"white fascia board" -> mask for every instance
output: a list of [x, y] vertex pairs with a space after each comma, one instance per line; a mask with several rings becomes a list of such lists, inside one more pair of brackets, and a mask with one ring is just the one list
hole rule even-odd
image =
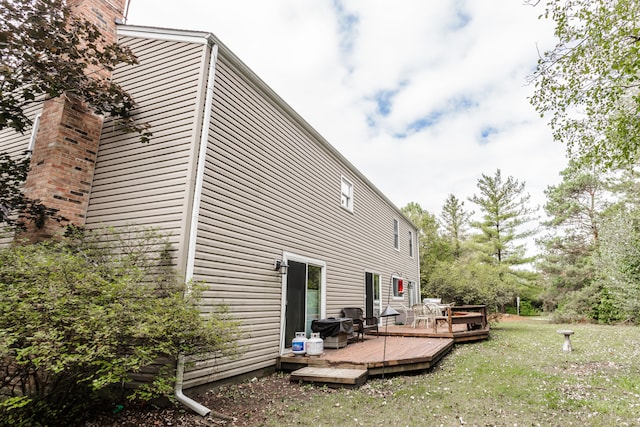
[[153, 27], [136, 26], [128, 25], [117, 25], [117, 32], [118, 36], [152, 39], [167, 41], [183, 42], [201, 44], [211, 44], [214, 38], [213, 34], [205, 32], [182, 30], [169, 29]]

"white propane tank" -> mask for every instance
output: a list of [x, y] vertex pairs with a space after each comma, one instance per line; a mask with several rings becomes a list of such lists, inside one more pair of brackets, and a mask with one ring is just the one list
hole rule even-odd
[[308, 341], [305, 335], [305, 332], [296, 332], [293, 340], [292, 341], [292, 352], [296, 355], [304, 355], [307, 350], [307, 343]]
[[315, 356], [322, 355], [323, 351], [323, 341], [319, 333], [311, 333], [311, 338], [308, 339], [307, 344], [307, 355], [311, 356]]

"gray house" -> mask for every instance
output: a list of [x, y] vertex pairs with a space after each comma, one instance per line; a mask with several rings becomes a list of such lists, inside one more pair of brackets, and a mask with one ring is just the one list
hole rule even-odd
[[[193, 279], [206, 285], [201, 307], [205, 313], [218, 304], [226, 304], [233, 316], [241, 320], [248, 337], [241, 344], [245, 351], [239, 359], [229, 360], [215, 358], [196, 361], [184, 374], [185, 389], [274, 367], [280, 355], [289, 352], [295, 331], [310, 331], [311, 320], [340, 315], [341, 307], [363, 307], [369, 315], [378, 315], [388, 303], [397, 308], [419, 301], [419, 259], [416, 229], [386, 197], [211, 33], [130, 26], [117, 26], [118, 40], [135, 52], [140, 64], [118, 68], [112, 75], [139, 103], [138, 119], [150, 123], [153, 137], [149, 144], [141, 144], [136, 135], [123, 133], [115, 122], [105, 119], [99, 141], [93, 177], [86, 191], [88, 199], [85, 222], [88, 227], [108, 225], [118, 227], [133, 223], [157, 227], [171, 236], [175, 265], [187, 281]], [[22, 137], [6, 132], [0, 134], [0, 151], [18, 153], [29, 146], [29, 134]]]

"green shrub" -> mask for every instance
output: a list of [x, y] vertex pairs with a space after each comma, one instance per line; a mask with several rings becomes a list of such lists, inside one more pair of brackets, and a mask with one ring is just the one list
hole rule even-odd
[[517, 306], [510, 306], [506, 308], [506, 313], [511, 314], [518, 314], [522, 316], [538, 316], [542, 313], [540, 309], [534, 306], [531, 301], [525, 299], [521, 299], [520, 303], [520, 307], [519, 314]]
[[0, 249], [0, 424], [21, 425], [46, 425], [76, 422], [87, 409], [117, 390], [132, 399], [149, 399], [171, 392], [173, 369], [157, 369], [152, 381], [136, 389], [123, 388], [123, 384], [131, 384], [132, 375], [157, 364], [161, 360], [169, 361], [180, 353], [189, 354], [208, 352], [233, 355], [239, 330], [237, 322], [229, 319], [224, 309], [204, 318], [193, 302], [199, 298], [198, 289], [190, 289], [178, 282], [170, 267], [170, 252], [165, 240], [155, 232], [142, 230], [119, 233], [84, 233], [76, 231], [61, 241]]
[[474, 304], [485, 304], [489, 311], [502, 311], [505, 306], [515, 301], [517, 286], [514, 276], [510, 274], [507, 268], [500, 266], [458, 260], [453, 263], [439, 263], [433, 271], [429, 280], [423, 288], [424, 296], [434, 296], [441, 297], [444, 302], [453, 302], [457, 305]]

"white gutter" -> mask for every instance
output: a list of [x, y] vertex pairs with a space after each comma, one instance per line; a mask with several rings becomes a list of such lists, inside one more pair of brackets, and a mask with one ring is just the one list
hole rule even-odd
[[[214, 88], [215, 68], [218, 52], [218, 46], [214, 43], [211, 48], [208, 78], [206, 88], [206, 93], [204, 113], [204, 118], [202, 126], [195, 185], [191, 216], [189, 235], [189, 242], [187, 252], [187, 259], [185, 279], [187, 284], [187, 295], [190, 291], [189, 283], [192, 281], [194, 274], [195, 255], [196, 249], [197, 229], [205, 169], [205, 165], [208, 142], [208, 131], [211, 120]], [[203, 417], [211, 413], [210, 409], [184, 395], [182, 391], [185, 362], [185, 358], [184, 354], [179, 354], [176, 372], [176, 381], [174, 393], [177, 400]]]

